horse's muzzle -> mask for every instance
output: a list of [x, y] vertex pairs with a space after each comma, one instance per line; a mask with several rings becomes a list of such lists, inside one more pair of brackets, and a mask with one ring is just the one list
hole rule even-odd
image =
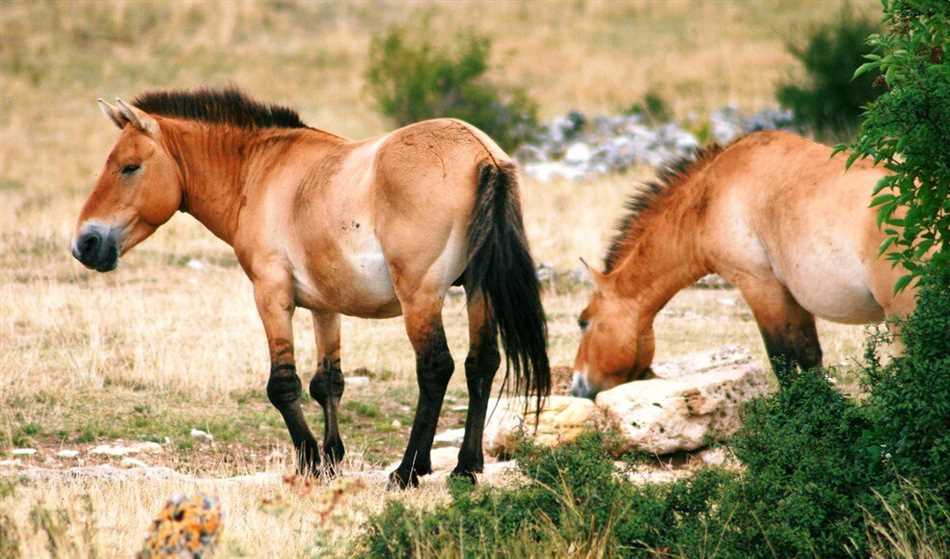
[[99, 223], [91, 223], [82, 227], [72, 244], [71, 251], [74, 257], [88, 268], [101, 272], [113, 271], [117, 267], [120, 243], [118, 230]]

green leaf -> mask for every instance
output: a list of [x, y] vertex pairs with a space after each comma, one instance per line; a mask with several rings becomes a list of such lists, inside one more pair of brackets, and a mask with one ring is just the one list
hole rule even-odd
[[913, 279], [913, 275], [904, 275], [895, 283], [894, 292], [896, 294], [901, 293], [910, 283]]

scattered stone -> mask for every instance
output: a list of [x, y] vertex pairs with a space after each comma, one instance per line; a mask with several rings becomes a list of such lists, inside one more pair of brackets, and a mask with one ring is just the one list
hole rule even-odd
[[523, 415], [525, 407], [523, 398], [500, 399], [497, 404], [491, 403], [484, 433], [484, 451], [491, 456], [507, 455], [514, 451], [517, 444], [522, 437], [529, 437], [537, 444], [544, 446], [554, 446], [573, 441], [586, 429], [592, 426], [596, 415], [594, 404], [591, 400], [566, 396], [550, 396], [545, 403], [539, 417], [533, 401], [529, 403], [527, 415]]
[[362, 386], [370, 384], [370, 378], [367, 376], [351, 376], [349, 377], [345, 377], [345, 384], [349, 386]]
[[133, 458], [125, 457], [121, 460], [120, 465], [125, 468], [147, 468], [148, 464], [140, 460]]
[[444, 443], [456, 446], [461, 445], [464, 439], [465, 428], [459, 428], [457, 429], [452, 429], [444, 431], [435, 435], [434, 442], [439, 443]]
[[732, 287], [732, 285], [719, 275], [715, 274], [709, 274], [699, 279], [698, 281], [693, 284], [694, 287], [712, 289], [728, 289]]
[[63, 449], [57, 452], [56, 457], [66, 459], [70, 459], [78, 457], [80, 453], [78, 450], [68, 449]]
[[391, 424], [392, 429], [393, 428], [398, 429], [402, 427], [402, 424], [400, 420], [396, 419], [394, 419]]
[[15, 448], [10, 450], [10, 454], [13, 456], [31, 456], [36, 454], [38, 450], [31, 448]]
[[132, 444], [128, 447], [119, 442], [114, 445], [110, 445], [106, 444], [97, 446], [89, 451], [89, 454], [119, 457], [141, 453], [156, 453], [162, 451], [162, 446], [154, 442], [147, 441]]
[[620, 451], [633, 449], [659, 455], [702, 448], [709, 440], [725, 440], [741, 426], [740, 411], [741, 405], [748, 400], [768, 393], [770, 389], [767, 372], [751, 364], [739, 364], [671, 378], [661, 378], [627, 383], [596, 395], [596, 403], [617, 426], [623, 438]]
[[[459, 449], [458, 447], [443, 447], [432, 449], [430, 453], [431, 466], [434, 473], [451, 471], [457, 465]], [[398, 468], [401, 463], [399, 460], [386, 466], [385, 471], [390, 472]]]
[[186, 266], [191, 269], [197, 271], [203, 271], [206, 269], [206, 265], [200, 260], [192, 258], [187, 261]]
[[202, 440], [206, 442], [213, 442], [214, 438], [211, 434], [205, 431], [195, 428], [191, 428], [190, 435], [192, 438]]
[[[565, 116], [557, 118], [542, 126], [534, 141], [520, 146], [514, 153], [526, 174], [544, 183], [559, 179], [573, 181], [586, 179], [603, 174], [620, 172], [637, 165], [661, 166], [679, 158], [689, 155], [701, 145], [696, 135], [674, 121], [650, 127], [645, 124], [641, 115], [600, 115], [590, 118], [575, 110]], [[748, 117], [731, 105], [712, 112], [707, 122], [713, 140], [721, 144], [726, 144], [741, 135], [752, 131], [774, 129], [794, 129], [793, 114], [789, 111], [778, 109], [764, 109]], [[695, 117], [690, 117], [691, 127], [696, 128], [707, 124]]]
[[727, 450], [721, 447], [716, 447], [718, 448], [707, 449], [700, 452], [698, 456], [702, 461], [705, 464], [713, 466], [722, 466], [728, 461]]

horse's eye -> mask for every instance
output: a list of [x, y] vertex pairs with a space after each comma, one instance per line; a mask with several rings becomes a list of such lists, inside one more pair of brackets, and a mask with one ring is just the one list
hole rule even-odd
[[579, 319], [578, 321], [578, 325], [581, 331], [585, 331], [589, 325], [589, 321], [585, 319]]
[[122, 167], [121, 172], [122, 174], [127, 176], [132, 174], [136, 172], [141, 166], [137, 164], [129, 164]]

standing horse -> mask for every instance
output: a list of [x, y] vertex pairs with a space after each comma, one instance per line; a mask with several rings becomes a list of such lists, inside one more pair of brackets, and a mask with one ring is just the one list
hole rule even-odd
[[71, 253], [86, 266], [101, 272], [116, 269], [118, 258], [155, 231], [178, 210], [189, 213], [230, 246], [253, 285], [255, 302], [267, 336], [271, 365], [266, 393], [285, 421], [297, 453], [300, 471], [318, 473], [322, 457], [300, 406], [301, 382], [295, 370], [292, 318], [296, 306], [311, 310], [316, 336], [318, 367], [309, 385], [310, 394], [323, 408], [325, 423], [323, 452], [332, 472], [344, 453], [336, 415], [345, 384], [340, 367], [340, 314], [367, 318], [404, 317], [406, 331], [415, 352], [419, 398], [408, 445], [399, 467], [389, 476], [392, 486], [418, 485], [418, 476], [431, 472], [430, 451], [446, 388], [454, 369], [442, 324], [443, 300], [450, 285], [465, 285], [470, 343], [465, 369], [470, 401], [458, 464], [453, 473], [473, 478], [483, 467], [482, 436], [492, 382], [500, 363], [498, 336], [506, 355], [506, 377], [514, 370], [516, 389], [539, 400], [549, 392], [550, 378], [546, 349], [546, 327], [535, 270], [524, 233], [515, 165], [495, 143], [475, 127], [453, 119], [427, 120], [370, 140], [352, 141], [304, 125], [292, 109], [255, 102], [235, 89], [145, 93], [129, 105], [118, 99], [116, 108], [100, 100], [100, 107], [122, 132], [79, 216]]
[[895, 296], [893, 288], [902, 271], [877, 255], [884, 237], [869, 206], [871, 190], [886, 171], [860, 160], [846, 172], [843, 155], [831, 158], [832, 149], [786, 132], [760, 132], [745, 136], [724, 149], [714, 146], [661, 172], [660, 178], [630, 199], [627, 214], [605, 260], [605, 273], [591, 270], [596, 290], [578, 321], [583, 335], [576, 357], [572, 394], [588, 397], [622, 383], [648, 376], [654, 353], [653, 318], [676, 293], [707, 273], [718, 273], [741, 291], [757, 322], [773, 367], [787, 366], [809, 368], [820, 365], [822, 354], [815, 326], [815, 316], [841, 323], [866, 323], [908, 314], [915, 304], [912, 289]]

